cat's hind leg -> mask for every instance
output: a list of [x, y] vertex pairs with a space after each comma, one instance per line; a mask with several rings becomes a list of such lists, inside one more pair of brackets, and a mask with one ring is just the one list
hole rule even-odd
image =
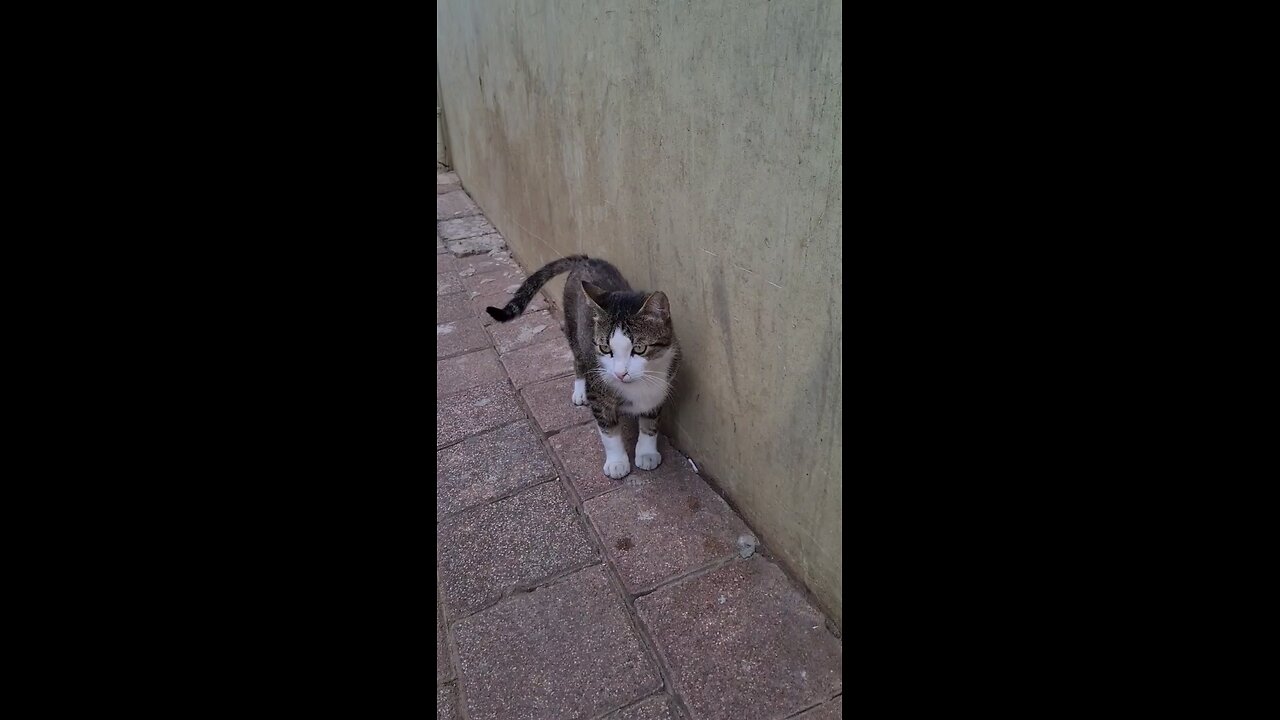
[[581, 353], [577, 337], [577, 324], [570, 320], [565, 323], [566, 335], [574, 355], [575, 369], [575, 379], [571, 399], [571, 403], [576, 406], [582, 406], [588, 403], [585, 379], [592, 366], [591, 362], [580, 357]]

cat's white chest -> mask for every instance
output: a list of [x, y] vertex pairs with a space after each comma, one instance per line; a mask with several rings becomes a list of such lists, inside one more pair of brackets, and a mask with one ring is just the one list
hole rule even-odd
[[620, 412], [630, 415], [639, 415], [653, 410], [661, 405], [667, 396], [665, 384], [654, 383], [643, 381], [635, 381], [630, 383], [614, 383], [614, 388], [622, 400], [618, 408]]

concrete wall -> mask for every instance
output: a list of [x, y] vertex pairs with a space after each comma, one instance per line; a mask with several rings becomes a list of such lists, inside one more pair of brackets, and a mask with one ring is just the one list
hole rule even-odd
[[464, 185], [529, 269], [575, 251], [610, 260], [640, 289], [661, 289], [671, 297], [675, 325], [686, 355], [675, 400], [663, 417], [663, 428], [745, 515], [767, 545], [815, 594], [838, 623], [842, 623], [842, 339], [841, 335], [842, 185], [842, 12], [840, 2], [810, 0], [718, 2], [617, 0], [437, 0], [437, 50], [449, 155]]
[[436, 135], [437, 163], [444, 164], [448, 164], [448, 159], [444, 136], [444, 131], [442, 127], [443, 121], [443, 116], [439, 77], [437, 72], [436, 87]]

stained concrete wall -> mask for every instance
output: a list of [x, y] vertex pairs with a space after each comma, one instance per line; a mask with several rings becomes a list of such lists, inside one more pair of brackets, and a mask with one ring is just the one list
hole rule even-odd
[[669, 295], [685, 358], [675, 398], [662, 420], [664, 429], [718, 485], [788, 568], [808, 585], [828, 612], [842, 623], [842, 430], [841, 243], [842, 221], [842, 10], [839, 2], [809, 0], [718, 2], [615, 0], [437, 0], [437, 59], [450, 159], [466, 188], [506, 238], [518, 258], [532, 268], [569, 253], [585, 253], [614, 262], [638, 289], [661, 289]]

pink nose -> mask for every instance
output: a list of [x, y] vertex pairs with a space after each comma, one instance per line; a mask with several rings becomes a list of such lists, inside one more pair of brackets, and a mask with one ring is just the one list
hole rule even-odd
[[625, 380], [628, 376], [628, 371], [624, 371], [619, 373], [615, 372], [616, 377], [620, 379], [624, 379]]

